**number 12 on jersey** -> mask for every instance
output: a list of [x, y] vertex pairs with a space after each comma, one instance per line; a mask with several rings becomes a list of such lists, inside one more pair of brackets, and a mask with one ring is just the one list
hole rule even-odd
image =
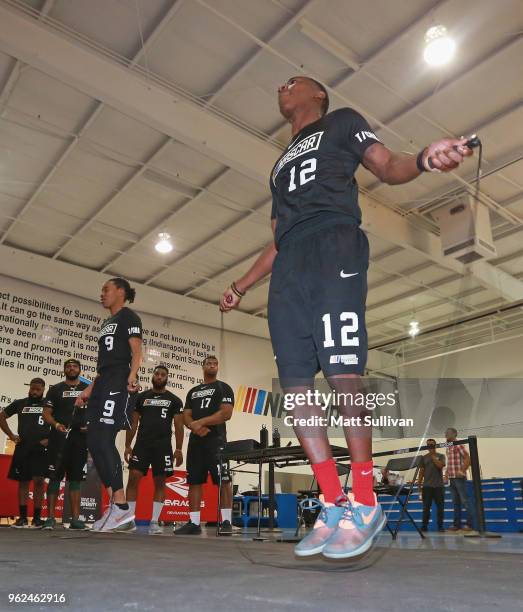
[[[315, 157], [302, 162], [300, 166], [299, 179], [299, 185], [302, 186], [308, 182], [315, 179], [316, 177], [315, 173], [317, 165], [317, 161]], [[290, 181], [288, 191], [290, 192], [296, 190], [297, 186], [295, 181], [296, 179], [296, 170], [297, 166], [293, 166], [290, 171]]]
[[[357, 334], [359, 325], [357, 313], [353, 312], [342, 312], [340, 315], [340, 321], [343, 322], [348, 321], [349, 323], [341, 327], [341, 346], [359, 346], [359, 339], [357, 335], [351, 337], [349, 334]], [[322, 320], [324, 325], [324, 340], [323, 344], [324, 348], [330, 348], [335, 346], [335, 341], [332, 334], [331, 316], [329, 312], [322, 316]]]

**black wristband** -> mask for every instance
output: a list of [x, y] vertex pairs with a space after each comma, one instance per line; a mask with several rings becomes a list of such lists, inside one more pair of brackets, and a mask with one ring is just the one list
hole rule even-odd
[[235, 282], [233, 281], [231, 285], [232, 292], [233, 291], [236, 295], [236, 296], [241, 298], [244, 297], [246, 292], [241, 292], [237, 287]]
[[422, 172], [427, 172], [427, 171], [423, 163], [423, 157], [426, 149], [422, 149], [418, 154], [416, 160], [416, 165], [419, 171]]

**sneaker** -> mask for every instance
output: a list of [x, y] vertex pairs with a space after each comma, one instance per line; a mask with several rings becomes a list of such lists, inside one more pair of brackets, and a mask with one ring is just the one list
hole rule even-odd
[[380, 505], [375, 498], [376, 506], [367, 506], [355, 501], [350, 495], [345, 506], [343, 515], [335, 531], [326, 544], [322, 553], [325, 557], [335, 559], [344, 559], [358, 556], [368, 551], [371, 547], [374, 541], [386, 524], [386, 518]]
[[44, 523], [43, 528], [45, 530], [53, 530], [56, 526], [56, 519], [51, 517], [48, 517]]
[[149, 535], [159, 535], [163, 534], [163, 529], [159, 524], [157, 521], [150, 521], [148, 532]]
[[37, 518], [33, 518], [31, 522], [31, 527], [35, 529], [41, 529], [44, 527], [45, 521], [40, 518], [36, 519]]
[[87, 526], [85, 522], [78, 519], [72, 519], [69, 525], [69, 529], [76, 530], [86, 530]]
[[322, 552], [329, 538], [333, 535], [342, 516], [345, 510], [344, 506], [339, 506], [335, 504], [324, 501], [323, 495], [320, 495], [319, 499], [308, 498], [300, 502], [302, 510], [313, 510], [317, 508], [321, 508], [320, 512], [311, 531], [295, 546], [294, 551], [295, 555], [302, 557], [315, 555]]
[[135, 522], [133, 517], [133, 519], [129, 520], [122, 524], [111, 530], [113, 532], [133, 532], [137, 530], [137, 527]]
[[175, 535], [200, 535], [202, 532], [201, 525], [196, 525], [189, 521], [181, 527], [173, 530]]
[[226, 520], [224, 520], [221, 524], [219, 531], [220, 536], [221, 535], [232, 535], [233, 531], [232, 525], [231, 525], [230, 521]]
[[470, 532], [475, 531], [469, 526], [467, 525], [463, 527], [462, 526], [461, 531], [466, 532]]
[[109, 505], [105, 510], [101, 518], [94, 522], [92, 526], [92, 530], [95, 531], [100, 531], [101, 529], [105, 524], [112, 509], [112, 505]]
[[445, 528], [441, 527], [439, 529], [438, 527], [438, 532], [442, 533], [446, 531]]
[[447, 530], [453, 532], [457, 532], [461, 530], [461, 528], [456, 526], [452, 526], [447, 529]]
[[125, 510], [120, 508], [115, 504], [113, 504], [107, 518], [107, 520], [104, 525], [100, 527], [99, 532], [105, 532], [118, 531], [120, 532], [137, 530], [134, 520], [135, 516], [134, 512], [129, 509]]
[[15, 523], [14, 523], [10, 526], [13, 528], [27, 528], [29, 527], [28, 520], [27, 518], [18, 518]]

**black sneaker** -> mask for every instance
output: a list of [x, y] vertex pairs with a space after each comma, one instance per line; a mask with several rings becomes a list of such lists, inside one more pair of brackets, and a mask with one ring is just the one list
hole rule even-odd
[[31, 523], [31, 527], [37, 529], [41, 529], [44, 527], [45, 523], [45, 521], [40, 518], [38, 519], [33, 518]]
[[230, 521], [226, 520], [222, 522], [219, 530], [219, 534], [222, 535], [232, 535], [233, 531], [232, 525], [231, 525]]
[[438, 527], [438, 532], [440, 532], [441, 533], [446, 531], [445, 528], [441, 527], [439, 529]]
[[16, 528], [26, 528], [29, 526], [28, 523], [28, 519], [26, 518], [18, 518], [16, 522], [11, 525], [11, 527]]
[[181, 527], [174, 530], [174, 535], [200, 535], [202, 532], [201, 525], [196, 525], [189, 521]]

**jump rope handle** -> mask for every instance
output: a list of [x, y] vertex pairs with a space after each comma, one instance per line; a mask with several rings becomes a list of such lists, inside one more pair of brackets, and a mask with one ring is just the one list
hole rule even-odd
[[[464, 146], [469, 147], [467, 148], [472, 149], [480, 146], [481, 142], [478, 136], [476, 135], [472, 135], [467, 141]], [[429, 157], [427, 161], [428, 165], [431, 169], [434, 169], [435, 167], [432, 161], [432, 157]], [[455, 145], [454, 147], [453, 145], [454, 150], [458, 151], [459, 147]]]

